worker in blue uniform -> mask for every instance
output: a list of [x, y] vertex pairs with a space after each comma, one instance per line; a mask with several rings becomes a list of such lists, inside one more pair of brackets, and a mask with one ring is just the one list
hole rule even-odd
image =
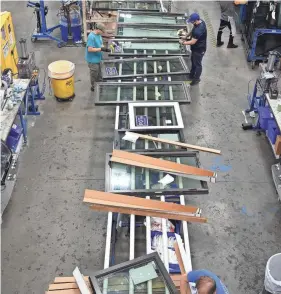
[[229, 293], [226, 287], [216, 275], [209, 271], [205, 270], [195, 270], [181, 276], [180, 287], [180, 294], [190, 294], [192, 293], [190, 289], [189, 283], [191, 282], [196, 284], [196, 289], [198, 294], [229, 294]]
[[205, 22], [200, 18], [199, 14], [193, 13], [189, 16], [188, 23], [193, 23], [193, 28], [190, 34], [186, 34], [185, 39], [191, 36], [191, 40], [185, 40], [181, 39], [179, 42], [184, 45], [191, 45], [191, 62], [192, 66], [191, 68], [190, 75], [191, 85], [195, 85], [200, 82], [200, 78], [202, 71], [202, 60], [207, 48], [207, 30]]
[[102, 59], [102, 52], [109, 52], [111, 51], [103, 46], [103, 41], [101, 35], [101, 34], [105, 32], [105, 27], [102, 23], [98, 23], [95, 28], [96, 29], [92, 30], [88, 36], [85, 55], [85, 58], [88, 64], [89, 70], [90, 68], [91, 91], [95, 91], [95, 83], [101, 80], [101, 68], [100, 63]]

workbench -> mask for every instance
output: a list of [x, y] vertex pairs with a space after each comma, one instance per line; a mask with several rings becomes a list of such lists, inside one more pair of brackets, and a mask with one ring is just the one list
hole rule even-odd
[[21, 122], [21, 127], [22, 125], [23, 131], [24, 140], [26, 143], [26, 127], [22, 120], [23, 119], [23, 115], [21, 110], [21, 106], [26, 94], [26, 91], [30, 81], [29, 79], [14, 79], [13, 85], [18, 85], [19, 83], [24, 84], [26, 84], [26, 90], [22, 91], [20, 94], [20, 99], [19, 97], [18, 102], [10, 111], [8, 108], [6, 103], [4, 110], [1, 110], [1, 123], [0, 128], [1, 140], [6, 141], [9, 134], [10, 130], [17, 115], [18, 114], [19, 114]]
[[[271, 110], [274, 117], [276, 123], [280, 131], [281, 131], [281, 111], [280, 113], [277, 109], [278, 101], [277, 99], [270, 99], [269, 95], [267, 92], [265, 95], [266, 101], [268, 104]], [[278, 155], [276, 155], [275, 151], [274, 146], [269, 139], [269, 142], [272, 148], [276, 159], [278, 159], [281, 157]]]
[[24, 100], [25, 100], [30, 80], [28, 79], [14, 79], [12, 87], [21, 83], [21, 85], [26, 85], [26, 89], [19, 93], [18, 101], [16, 105], [10, 110], [8, 108], [6, 104], [3, 110], [1, 110], [1, 121], [0, 128], [1, 140], [6, 141], [17, 115], [19, 115], [21, 125], [23, 132], [16, 149], [13, 153], [13, 158], [9, 173], [7, 177], [5, 182], [5, 186], [1, 186], [1, 215], [2, 215], [11, 197], [16, 180], [16, 175], [17, 169], [16, 165], [20, 151], [22, 147], [23, 143], [27, 143], [27, 125], [26, 120], [27, 116], [24, 117], [22, 107]]

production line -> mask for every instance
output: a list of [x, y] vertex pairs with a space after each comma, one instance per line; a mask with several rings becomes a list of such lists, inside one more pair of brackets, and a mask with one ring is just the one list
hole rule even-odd
[[[278, 47], [279, 38], [270, 38], [280, 34], [281, 5], [273, 2], [268, 5], [261, 0], [254, 3], [220, 2], [211, 4], [210, 8], [221, 7], [220, 16], [216, 47], [210, 49], [210, 39], [214, 40], [212, 23], [213, 10], [207, 11], [193, 2], [188, 9], [178, 8], [176, 1], [129, 0], [111, 1], [60, 1], [56, 17], [59, 22], [51, 27], [47, 26], [47, 15], [51, 10], [43, 0], [29, 1], [27, 7], [33, 7], [37, 25], [31, 36], [31, 41], [36, 42], [41, 38], [55, 41], [58, 47], [85, 47], [84, 57], [87, 64], [73, 62], [82, 48], [65, 48], [65, 60], [52, 60], [60, 55], [53, 54], [47, 69], [36, 67], [35, 52], [27, 52], [26, 38], [19, 41], [20, 51], [18, 55], [10, 12], [1, 14], [2, 35], [1, 90], [1, 190], [2, 215], [7, 205], [4, 228], [7, 232], [4, 247], [5, 274], [7, 278], [24, 261], [30, 268], [20, 268], [14, 285], [6, 278], [4, 287], [20, 292], [39, 292], [33, 288], [42, 272], [36, 266], [49, 263], [44, 269], [46, 276], [60, 274], [46, 287], [46, 279], [41, 281], [47, 294], [137, 293], [230, 294], [227, 288], [249, 294], [260, 288], [261, 282], [256, 280], [264, 275], [263, 262], [270, 256], [266, 265], [263, 294], [272, 294], [281, 284], [281, 253], [274, 252], [279, 236], [276, 230], [276, 220], [280, 215], [279, 209], [270, 194], [262, 199], [271, 183], [255, 181], [262, 173], [262, 158], [253, 163], [244, 156], [243, 130], [256, 130], [258, 135], [265, 135], [277, 161], [271, 166], [272, 176], [280, 201], [281, 197], [281, 154], [279, 73], [281, 56]], [[233, 70], [233, 80], [228, 71], [239, 65], [235, 28], [237, 24], [230, 12], [230, 5], [240, 10], [241, 36], [246, 42], [247, 57], [253, 68], [257, 60], [261, 60], [260, 73], [248, 98], [249, 106], [242, 111], [245, 120], [240, 134], [234, 126], [235, 110], [242, 100], [226, 99], [226, 92], [230, 99], [246, 86], [245, 77], [249, 73], [245, 67], [241, 78]], [[248, 268], [248, 248], [257, 250], [259, 272], [248, 271], [249, 278], [241, 277]], [[40, 146], [41, 152], [23, 160], [24, 175], [18, 165], [21, 150]], [[35, 128], [36, 117], [45, 112], [42, 131]], [[19, 170], [20, 180], [14, 193], [21, 191], [21, 197], [14, 197], [8, 207]], [[267, 28], [258, 27], [257, 22], [265, 10]], [[229, 28], [229, 43], [223, 47], [222, 31]], [[255, 139], [250, 134], [248, 147], [256, 155]], [[47, 75], [49, 92], [53, 99], [44, 100]], [[39, 169], [32, 169], [36, 161], [44, 163]], [[274, 50], [263, 50], [260, 39], [267, 49], [273, 44]], [[61, 37], [52, 35], [56, 29], [60, 29]], [[205, 53], [203, 75], [201, 80], [202, 60]], [[9, 219], [12, 211], [18, 223]], [[12, 254], [16, 249], [24, 258], [19, 257]], [[36, 180], [44, 175], [41, 187]], [[34, 145], [33, 140], [37, 135], [39, 139]], [[34, 209], [32, 221], [29, 212]], [[217, 274], [202, 268], [206, 266]], [[247, 85], [250, 92], [251, 79]], [[46, 241], [42, 241], [41, 230]]]

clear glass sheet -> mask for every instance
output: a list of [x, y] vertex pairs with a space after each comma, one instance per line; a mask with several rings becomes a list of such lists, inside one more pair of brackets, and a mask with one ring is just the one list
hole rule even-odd
[[127, 36], [134, 37], [141, 37], [160, 38], [158, 37], [167, 38], [178, 38], [177, 33], [178, 29], [169, 29], [161, 28], [157, 29], [151, 28], [133, 28], [123, 27], [119, 27], [118, 30], [117, 35], [127, 37]]
[[[140, 149], [167, 149], [176, 150], [177, 148], [176, 146], [162, 143], [154, 142], [153, 141], [140, 139], [136, 141], [134, 148], [133, 147], [133, 143], [129, 141], [120, 139], [120, 148], [121, 150]], [[178, 133], [169, 133], [157, 134], [154, 133], [150, 134], [146, 134], [157, 138], [170, 140], [175, 141], [180, 141], [180, 137]], [[125, 132], [122, 136], [122, 138], [125, 134]]]
[[185, 20], [181, 17], [167, 17], [163, 16], [147, 15], [136, 15], [128, 13], [120, 13], [119, 22], [128, 23], [152, 23], [171, 24], [184, 24], [185, 22]]
[[[127, 42], [123, 44], [122, 45], [124, 51], [124, 53], [126, 49], [139, 50], [139, 49], [146, 50], [169, 50], [176, 51], [180, 50], [180, 45], [177, 43], [131, 43]], [[163, 49], [164, 48], [166, 49]]]
[[[139, 116], [147, 116], [148, 126], [177, 126], [178, 124], [177, 122], [175, 110], [173, 106], [162, 106], [162, 108], [159, 104], [159, 106], [143, 107], [134, 107], [134, 114], [136, 119], [138, 115]], [[137, 122], [137, 118], [136, 121], [136, 125], [138, 125]]]
[[[142, 190], [147, 189], [146, 183], [147, 177], [146, 170], [145, 168], [135, 167], [134, 175], [135, 185], [135, 189], [131, 189], [132, 173], [133, 171], [132, 166], [127, 165], [113, 162], [111, 164], [111, 173], [110, 184], [111, 184], [110, 191], [126, 190]], [[149, 189], [160, 189], [164, 190], [171, 189], [179, 189], [181, 182], [183, 189], [198, 189], [202, 188], [201, 183], [199, 180], [183, 177], [172, 175], [170, 175], [174, 178], [173, 182], [165, 186], [157, 182], [162, 179], [167, 173], [159, 171], [149, 169]], [[197, 161], [195, 157], [159, 157], [163, 159], [192, 166], [197, 166]]]
[[118, 9], [127, 8], [135, 9], [152, 10], [157, 10], [158, 8], [158, 4], [156, 3], [139, 2], [135, 1], [127, 1], [129, 2], [123, 1], [92, 1], [93, 3], [93, 7], [96, 8]]
[[[165, 282], [164, 278], [161, 274], [154, 262], [148, 262], [148, 263], [137, 265], [132, 267], [117, 271], [111, 274], [97, 279], [100, 290], [104, 293], [112, 293], [125, 294], [133, 292], [135, 294], [142, 294], [149, 293], [147, 281], [140, 283], [136, 283], [135, 275], [131, 270], [137, 270], [137, 275], [141, 276], [145, 276], [147, 273], [147, 266], [155, 268], [153, 277], [156, 277], [150, 280], [152, 283], [152, 293], [162, 294], [166, 293], [170, 293], [167, 287], [167, 292], [165, 292]], [[105, 284], [107, 285], [107, 289], [103, 289]], [[130, 287], [132, 288], [130, 292]]]

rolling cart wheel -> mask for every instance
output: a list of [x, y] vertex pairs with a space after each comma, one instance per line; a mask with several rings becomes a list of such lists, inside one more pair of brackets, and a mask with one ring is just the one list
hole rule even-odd
[[256, 64], [255, 61], [252, 61], [251, 64], [251, 68], [254, 69], [255, 69]]
[[249, 123], [242, 123], [242, 129], [245, 130], [249, 130], [253, 128], [253, 125]]
[[36, 37], [31, 37], [31, 42], [34, 43], [38, 40], [37, 39]]
[[59, 98], [56, 98], [57, 102], [62, 102], [63, 100]]
[[261, 131], [257, 131], [256, 136], [261, 136], [262, 132], [261, 134]]

